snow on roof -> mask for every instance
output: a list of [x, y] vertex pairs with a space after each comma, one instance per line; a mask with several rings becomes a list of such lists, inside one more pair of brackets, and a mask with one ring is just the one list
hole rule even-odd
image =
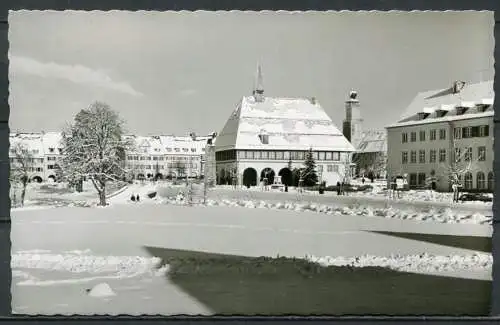
[[387, 134], [385, 130], [371, 130], [369, 131], [363, 132], [363, 136], [357, 149], [360, 153], [369, 153], [380, 152], [387, 153]]
[[[44, 148], [44, 152], [46, 153], [57, 153], [58, 148], [62, 148], [61, 142], [62, 138], [62, 134], [59, 132], [47, 132], [43, 134], [42, 135], [42, 140]], [[51, 151], [52, 148], [52, 152]]]
[[[310, 99], [272, 98], [267, 97], [261, 102], [256, 102], [253, 96], [243, 97], [227, 121], [221, 132], [217, 136], [215, 143], [217, 151], [229, 149], [294, 150], [307, 150], [312, 147], [316, 150], [335, 151], [354, 151], [353, 147], [334, 124], [330, 118], [317, 101], [313, 104]], [[264, 136], [268, 141], [262, 141]]]
[[418, 93], [400, 118], [399, 121], [406, 119], [426, 110], [434, 110], [439, 109], [448, 110], [456, 106], [469, 107], [479, 104], [493, 104], [494, 93], [493, 84], [493, 80], [477, 83], [467, 84], [457, 93], [453, 93], [453, 87], [443, 89], [433, 90]]
[[472, 119], [477, 118], [490, 117], [494, 117], [494, 111], [490, 109], [484, 112], [471, 114], [456, 115], [456, 114], [447, 115], [442, 117], [438, 117], [430, 119], [418, 120], [412, 120], [404, 121], [393, 124], [386, 126], [386, 128], [402, 127], [405, 126], [419, 125], [431, 123], [448, 122], [452, 121]]

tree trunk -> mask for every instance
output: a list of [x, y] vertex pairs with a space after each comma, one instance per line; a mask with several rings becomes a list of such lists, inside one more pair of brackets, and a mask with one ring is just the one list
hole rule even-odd
[[27, 182], [23, 182], [23, 185], [21, 195], [21, 206], [24, 206], [25, 194], [26, 194]]
[[99, 205], [104, 206], [106, 206], [107, 205], [106, 200], [106, 188], [104, 184], [101, 191], [99, 191], [99, 201], [100, 199]]

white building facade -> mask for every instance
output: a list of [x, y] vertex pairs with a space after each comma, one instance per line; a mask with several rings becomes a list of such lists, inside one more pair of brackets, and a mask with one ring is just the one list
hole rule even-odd
[[58, 165], [62, 157], [61, 134], [57, 132], [44, 132], [40, 133], [10, 133], [10, 142], [9, 159], [12, 167], [20, 163], [19, 160], [22, 159], [27, 163], [26, 167], [29, 176], [29, 180], [35, 182], [56, 181]]
[[457, 82], [450, 88], [419, 93], [410, 105], [403, 119], [387, 127], [388, 139], [388, 170], [389, 178], [406, 175], [410, 188], [426, 187], [430, 177], [435, 183], [435, 189], [442, 191], [450, 191], [452, 183], [457, 179], [464, 190], [469, 191], [474, 190], [492, 192], [494, 188], [494, 176], [493, 172], [494, 146], [493, 137], [494, 117], [493, 102], [494, 98], [493, 81], [469, 84]]
[[351, 172], [350, 155], [355, 149], [333, 123], [331, 119], [315, 99], [289, 98], [277, 98], [265, 97], [262, 85], [262, 76], [259, 69], [258, 77], [255, 89], [252, 96], [243, 97], [216, 138], [215, 145], [217, 184], [238, 184], [246, 186], [255, 186], [265, 177], [271, 185], [276, 176], [281, 176], [281, 183], [290, 185], [292, 170], [304, 167], [307, 151], [312, 150], [319, 181], [331, 185], [343, 180], [345, 174]]
[[205, 136], [201, 137], [192, 134], [186, 137], [165, 135], [155, 136], [137, 136], [129, 135], [128, 138], [133, 140], [135, 147], [134, 152], [127, 152], [126, 159], [126, 167], [130, 172], [130, 176], [135, 179], [150, 179], [154, 178], [158, 179], [171, 178], [199, 178], [204, 175], [205, 152], [207, 141], [210, 137]]

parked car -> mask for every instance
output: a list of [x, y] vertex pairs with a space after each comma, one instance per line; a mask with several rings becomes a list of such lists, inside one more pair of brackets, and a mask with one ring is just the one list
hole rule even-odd
[[484, 194], [485, 193], [464, 193], [459, 197], [459, 201], [463, 202], [468, 201], [475, 201], [488, 202], [492, 202], [492, 197]]

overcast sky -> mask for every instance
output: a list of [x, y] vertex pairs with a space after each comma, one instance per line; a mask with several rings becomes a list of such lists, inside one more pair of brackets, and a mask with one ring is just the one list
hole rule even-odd
[[105, 102], [120, 113], [127, 123], [128, 132], [139, 134], [186, 134], [192, 131], [202, 134], [220, 130], [242, 96], [251, 94], [257, 63], [262, 62], [265, 95], [275, 97], [316, 97], [340, 129], [344, 114], [344, 102], [350, 89], [358, 90], [366, 129], [381, 129], [398, 118], [419, 91], [449, 87], [454, 80], [476, 81], [493, 78], [494, 22], [493, 12], [378, 13], [316, 12], [303, 13], [187, 12], [91, 12], [17, 11], [9, 14], [10, 68], [10, 125], [12, 131], [56, 131], [72, 119], [75, 113], [97, 100]]

